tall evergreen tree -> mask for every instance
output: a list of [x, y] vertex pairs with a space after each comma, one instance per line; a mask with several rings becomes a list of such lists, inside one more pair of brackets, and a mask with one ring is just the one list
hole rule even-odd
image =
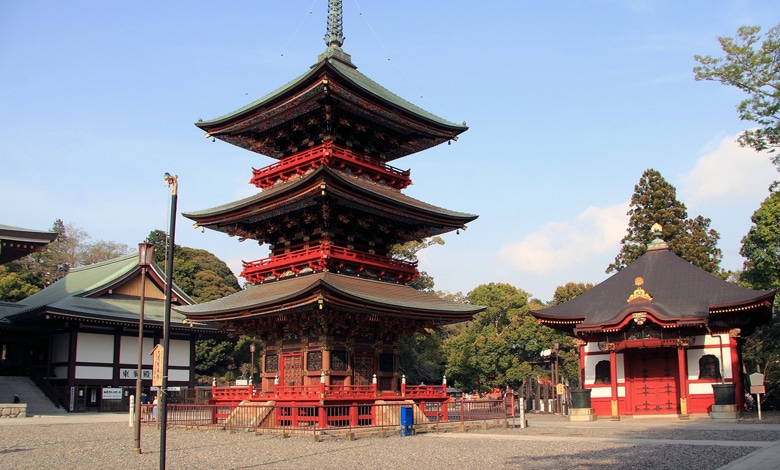
[[[780, 288], [780, 192], [771, 192], [751, 217], [753, 224], [743, 239], [740, 253], [745, 259], [739, 283], [745, 287], [763, 290], [776, 289]], [[763, 373], [768, 394], [766, 396], [774, 407], [778, 405], [777, 391], [780, 387], [780, 321], [776, 316], [770, 324], [758, 327], [756, 331], [746, 339], [743, 348], [743, 360], [748, 371], [757, 371]]]
[[745, 259], [742, 273], [740, 277], [741, 283], [747, 287], [766, 290], [780, 288], [780, 192], [773, 192], [762, 203], [758, 210], [751, 217], [753, 224], [748, 233], [742, 240], [742, 246], [740, 253]]
[[641, 255], [645, 253], [647, 245], [653, 238], [651, 228], [656, 222], [663, 226], [663, 237], [669, 244], [684, 231], [687, 210], [684, 204], [676, 199], [676, 189], [664, 179], [660, 173], [653, 169], [647, 169], [642, 175], [634, 190], [627, 215], [630, 216], [627, 233], [621, 241], [621, 250], [611, 265], [607, 268], [607, 272], [618, 271], [625, 267]]
[[688, 219], [687, 209], [676, 197], [676, 189], [664, 179], [660, 173], [652, 168], [643, 173], [632, 197], [628, 214], [630, 218], [627, 233], [621, 241], [622, 247], [614, 262], [608, 266], [606, 272], [619, 271], [646, 252], [648, 243], [652, 241], [653, 235], [651, 228], [657, 222], [663, 227], [662, 237], [674, 253], [695, 265], [712, 273], [719, 273], [720, 269], [719, 264], [722, 257], [721, 251], [717, 248], [718, 232], [709, 228], [710, 219], [698, 216], [694, 219]]

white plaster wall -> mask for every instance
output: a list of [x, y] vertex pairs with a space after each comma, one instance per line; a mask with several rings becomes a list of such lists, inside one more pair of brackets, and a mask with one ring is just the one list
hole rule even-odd
[[169, 343], [170, 354], [169, 352], [169, 366], [185, 366], [189, 367], [190, 363], [190, 341], [186, 340], [171, 340]]
[[693, 383], [689, 384], [689, 395], [711, 395], [714, 393], [712, 387], [713, 383], [721, 383], [718, 381], [710, 383]]
[[[699, 361], [704, 355], [709, 354], [714, 355], [721, 363], [724, 378], [732, 378], [732, 367], [731, 352], [729, 338], [726, 333], [721, 335], [716, 335], [714, 338], [708, 335], [698, 336], [695, 337], [695, 345], [704, 345], [704, 348], [698, 348], [688, 349], [686, 353], [688, 378], [690, 380], [697, 380], [699, 376]], [[717, 336], [720, 336], [723, 342], [722, 350]]]
[[114, 347], [114, 335], [108, 335], [89, 333], [78, 333], [76, 359], [77, 362], [92, 362], [113, 364], [114, 359], [113, 355]]
[[598, 343], [596, 342], [588, 342], [584, 347], [584, 351], [587, 353], [601, 353], [600, 349], [598, 347]]
[[[609, 361], [610, 357], [609, 353], [600, 353], [585, 356], [584, 364], [585, 372], [585, 385], [595, 385], [595, 368], [599, 361]], [[624, 355], [621, 353], [616, 353], [617, 383], [625, 383]]]
[[593, 385], [595, 382], [595, 369], [597, 364], [602, 361], [609, 361], [609, 354], [599, 353], [597, 354], [589, 355], [585, 356], [584, 365], [585, 371], [585, 375], [584, 379], [586, 384]]
[[169, 381], [189, 381], [190, 376], [189, 375], [189, 371], [187, 370], [169, 369]]
[[[119, 362], [123, 364], [137, 364], [138, 358], [138, 336], [122, 336], [120, 343], [120, 353]], [[154, 338], [143, 338], [142, 355], [142, 365], [152, 365], [153, 358], [150, 354], [154, 346]]]
[[68, 378], [67, 373], [68, 375], [68, 367], [66, 366], [58, 366], [53, 368], [53, 372], [54, 374], [57, 379], [64, 379]]
[[[611, 386], [603, 386], [601, 387], [592, 388], [591, 397], [594, 398], [611, 398]], [[625, 386], [618, 386], [617, 391], [618, 397], [625, 397]]]
[[52, 362], [67, 362], [69, 358], [69, 340], [70, 336], [69, 333], [61, 333], [54, 335], [52, 343]]
[[77, 379], [98, 379], [109, 380], [113, 379], [113, 367], [85, 366], [76, 366], [75, 377]]

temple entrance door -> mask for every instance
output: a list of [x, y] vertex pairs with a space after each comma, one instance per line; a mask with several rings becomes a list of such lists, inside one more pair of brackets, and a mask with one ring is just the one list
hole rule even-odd
[[287, 386], [299, 386], [303, 385], [303, 362], [301, 354], [287, 354], [281, 356], [282, 363], [281, 366], [281, 371], [280, 384]]
[[678, 360], [675, 348], [654, 348], [626, 351], [626, 382], [627, 408], [631, 414], [679, 414]]
[[375, 373], [374, 362], [374, 355], [360, 355], [356, 354], [354, 357], [354, 385], [372, 385], [373, 374]]

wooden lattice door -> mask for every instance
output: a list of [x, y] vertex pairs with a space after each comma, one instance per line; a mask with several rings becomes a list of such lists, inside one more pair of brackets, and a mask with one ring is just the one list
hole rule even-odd
[[372, 384], [373, 376], [375, 372], [374, 360], [374, 356], [370, 355], [354, 355], [354, 385], [368, 385]]
[[292, 355], [282, 355], [281, 360], [282, 358], [280, 383], [286, 386], [299, 386], [303, 385], [303, 364], [302, 355], [298, 354]]
[[676, 350], [657, 348], [655, 349], [636, 350], [627, 355], [628, 362], [627, 379], [628, 384], [627, 391], [631, 400], [629, 404], [632, 414], [679, 414], [679, 399], [678, 384], [679, 376]]

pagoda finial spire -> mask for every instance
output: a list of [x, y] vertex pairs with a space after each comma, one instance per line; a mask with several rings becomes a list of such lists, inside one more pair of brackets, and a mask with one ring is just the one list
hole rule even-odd
[[330, 59], [336, 59], [354, 68], [351, 62], [351, 56], [343, 51], [341, 47], [344, 43], [343, 28], [342, 0], [328, 0], [328, 7], [327, 30], [324, 38], [327, 46], [326, 51], [318, 56], [318, 61]]
[[335, 46], [339, 48], [344, 44], [343, 28], [342, 0], [328, 0], [327, 31], [325, 37], [326, 46], [330, 48]]

